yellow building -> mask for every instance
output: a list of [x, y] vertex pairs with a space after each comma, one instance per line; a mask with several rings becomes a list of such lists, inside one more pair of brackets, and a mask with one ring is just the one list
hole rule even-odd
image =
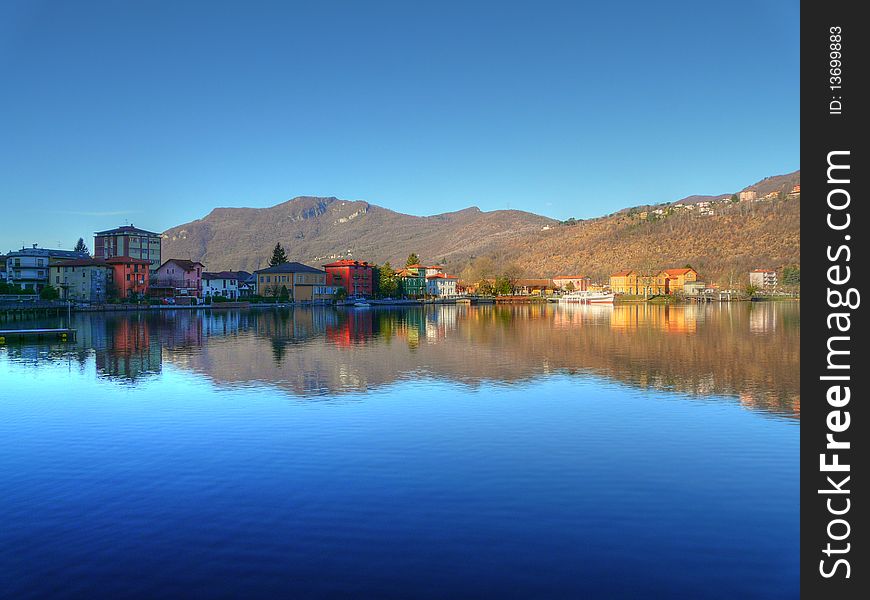
[[638, 275], [636, 271], [630, 270], [622, 270], [610, 275], [610, 287], [612, 292], [616, 294], [627, 294], [634, 295], [638, 293]]
[[326, 283], [326, 272], [297, 262], [290, 262], [255, 271], [256, 281], [256, 291], [259, 296], [270, 297], [282, 297], [286, 293], [289, 300], [297, 302], [319, 302], [331, 300], [336, 289]]
[[656, 277], [654, 294], [666, 295], [678, 293], [683, 293], [684, 287], [686, 283], [696, 281], [698, 274], [693, 268], [679, 268], [677, 269], [667, 269], [659, 272]]

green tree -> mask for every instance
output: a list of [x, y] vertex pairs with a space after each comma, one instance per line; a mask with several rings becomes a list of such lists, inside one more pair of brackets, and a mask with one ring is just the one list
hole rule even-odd
[[288, 261], [285, 251], [279, 241], [273, 250], [272, 256], [269, 261], [269, 266], [275, 266], [289, 262]]
[[800, 286], [800, 267], [785, 267], [783, 270], [783, 275], [782, 277], [784, 285], [793, 286]]
[[285, 284], [280, 287], [279, 298], [281, 301], [285, 301], [289, 300], [289, 291]]
[[494, 286], [494, 290], [495, 294], [500, 295], [510, 295], [513, 291], [511, 282], [507, 276], [503, 275], [497, 277]]
[[733, 203], [737, 203], [739, 202], [739, 198], [737, 194], [733, 194], [730, 199], [731, 202]]
[[59, 298], [59, 291], [54, 287], [50, 285], [46, 285], [40, 292], [40, 298], [43, 300], [55, 300]]
[[759, 290], [758, 286], [752, 284], [748, 284], [744, 289], [744, 292], [749, 299], [753, 298], [757, 294]]
[[415, 253], [411, 253], [408, 257], [406, 261], [406, 266], [409, 266], [419, 264], [419, 258], [417, 254]]
[[87, 246], [83, 238], [80, 237], [77, 242], [74, 248], [74, 251], [86, 254], [90, 254]]
[[394, 297], [398, 291], [398, 281], [394, 271], [389, 262], [387, 262], [379, 268], [378, 289], [378, 294], [382, 297]]

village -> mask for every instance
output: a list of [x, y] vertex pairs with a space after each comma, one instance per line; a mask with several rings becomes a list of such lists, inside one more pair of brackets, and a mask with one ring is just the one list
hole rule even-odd
[[622, 301], [733, 300], [762, 293], [778, 293], [781, 275], [791, 284], [799, 281], [799, 270], [779, 274], [772, 268], [758, 268], [749, 273], [749, 286], [739, 291], [705, 281], [692, 266], [664, 267], [656, 271], [628, 269], [615, 270], [606, 281], [597, 281], [587, 275], [556, 274], [551, 277], [531, 279], [505, 274], [466, 282], [435, 264], [424, 264], [416, 254], [410, 254], [405, 265], [395, 269], [388, 262], [380, 266], [364, 260], [340, 259], [315, 266], [290, 260], [280, 243], [276, 243], [268, 267], [250, 272], [242, 270], [207, 271], [207, 266], [194, 260], [162, 256], [161, 235], [130, 225], [95, 233], [92, 255], [81, 237], [74, 250], [48, 249], [34, 244], [0, 257], [0, 300], [6, 303], [32, 300], [68, 302], [84, 309], [115, 305], [196, 306], [244, 302], [322, 304], [453, 302], [464, 299], [501, 302], [557, 299], [584, 293], [602, 293]]

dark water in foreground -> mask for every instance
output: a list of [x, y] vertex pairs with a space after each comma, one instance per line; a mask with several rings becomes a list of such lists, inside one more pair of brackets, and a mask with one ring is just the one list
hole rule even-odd
[[545, 306], [263, 311], [178, 311], [124, 315], [73, 315], [80, 337], [74, 346], [14, 346], [0, 349], [0, 597], [263, 597], [786, 598], [798, 595], [799, 306], [772, 303], [704, 306], [557, 307]]

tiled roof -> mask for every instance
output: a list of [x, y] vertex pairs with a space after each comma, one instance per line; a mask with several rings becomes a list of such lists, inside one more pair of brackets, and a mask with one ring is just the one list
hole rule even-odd
[[109, 257], [104, 261], [109, 264], [143, 264], [147, 265], [150, 264], [150, 261], [143, 259], [139, 259], [130, 257], [122, 256]]
[[679, 268], [675, 269], [666, 269], [662, 271], [670, 276], [675, 276], [684, 275], [690, 272], [694, 272], [694, 269], [688, 268]]
[[433, 279], [457, 279], [456, 277], [443, 274], [444, 273], [437, 273], [439, 274], [435, 274], [425, 277], [430, 280]]
[[557, 276], [552, 279], [557, 280], [563, 280], [584, 279], [588, 279], [588, 277], [584, 275], [569, 276], [565, 275], [566, 276]]
[[53, 262], [50, 263], [49, 267], [71, 266], [69, 267], [79, 266], [83, 267], [92, 266], [101, 266], [106, 267], [107, 265], [106, 261], [100, 259], [88, 258], [86, 259], [77, 259]]
[[204, 265], [198, 261], [194, 261], [182, 259], [168, 259], [162, 264], [160, 268], [161, 268], [171, 262], [175, 264], [183, 270], [186, 271], [190, 271], [194, 269], [197, 264], [201, 267], [204, 267]]
[[287, 273], [313, 273], [324, 274], [325, 271], [297, 262], [288, 262], [255, 271], [256, 274]]
[[623, 270], [616, 272], [611, 275], [611, 277], [621, 277], [628, 276], [634, 273], [634, 271], [630, 269], [626, 270]]
[[[223, 271], [219, 272], [201, 272], [202, 279], [208, 280], [215, 279], [240, 280], [239, 272], [227, 271]], [[250, 274], [246, 274], [246, 277]]]
[[132, 225], [123, 226], [113, 229], [99, 232], [95, 232], [95, 235], [104, 235], [123, 234], [128, 233], [137, 234], [154, 235], [156, 236], [161, 234], [141, 229], [135, 227], [131, 224]]

